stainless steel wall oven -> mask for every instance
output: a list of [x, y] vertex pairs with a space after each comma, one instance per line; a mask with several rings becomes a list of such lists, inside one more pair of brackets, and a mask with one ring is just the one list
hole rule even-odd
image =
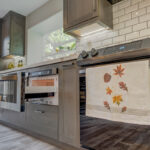
[[3, 108], [16, 111], [24, 111], [24, 81], [25, 73], [21, 72], [16, 72], [18, 73], [14, 73], [4, 74], [0, 76], [0, 107]]
[[25, 95], [25, 99], [30, 102], [32, 103], [39, 104], [54, 105], [58, 105], [58, 79], [57, 68], [53, 68], [55, 69], [37, 70], [39, 71], [27, 72], [26, 74], [26, 78]]

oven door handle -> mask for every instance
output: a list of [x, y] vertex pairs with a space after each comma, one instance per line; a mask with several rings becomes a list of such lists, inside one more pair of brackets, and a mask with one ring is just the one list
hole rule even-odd
[[36, 113], [43, 114], [46, 112], [42, 110], [35, 110], [34, 112]]

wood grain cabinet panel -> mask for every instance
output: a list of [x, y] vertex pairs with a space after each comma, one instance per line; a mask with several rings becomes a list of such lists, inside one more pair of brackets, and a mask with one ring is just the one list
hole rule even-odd
[[56, 106], [41, 105], [35, 104], [27, 103], [26, 108], [26, 116], [27, 126], [28, 130], [33, 131], [31, 132], [37, 133], [50, 138], [57, 139], [58, 137], [58, 107]]
[[2, 48], [2, 19], [0, 19], [0, 51]]
[[90, 19], [95, 17], [98, 16], [97, 8], [98, 4], [98, 0], [64, 0], [64, 28], [66, 29], [79, 24]]
[[108, 28], [111, 29], [113, 28], [113, 24], [112, 19], [113, 21], [112, 10], [112, 5], [106, 0], [64, 0], [64, 12], [64, 32], [72, 35], [76, 37], [78, 37], [83, 36], [87, 34], [87, 32], [91, 33], [94, 31], [102, 29], [102, 27]]
[[10, 15], [6, 15], [3, 19], [2, 26], [2, 46], [1, 55], [2, 57], [5, 56], [9, 55], [10, 43]]
[[1, 57], [4, 57], [10, 55], [24, 56], [25, 42], [25, 17], [19, 14], [15, 13], [11, 11], [3, 18], [2, 27], [2, 42]]
[[81, 146], [80, 145], [80, 138], [79, 115], [79, 93], [78, 95], [79, 88], [78, 69], [74, 66], [68, 65], [68, 68], [66, 64], [60, 71], [60, 96], [59, 101], [60, 99], [59, 114], [59, 135], [60, 141], [74, 146], [77, 147]]

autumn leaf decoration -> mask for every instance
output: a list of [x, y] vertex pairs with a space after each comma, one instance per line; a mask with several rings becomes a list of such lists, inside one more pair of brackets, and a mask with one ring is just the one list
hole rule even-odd
[[123, 82], [119, 82], [120, 89], [127, 91], [128, 91], [128, 89], [125, 83]]
[[123, 112], [127, 111], [127, 107], [126, 106], [122, 108], [122, 112]]
[[110, 82], [111, 79], [111, 75], [109, 73], [105, 73], [104, 78], [104, 82], [106, 83]]
[[119, 65], [119, 67], [118, 65], [116, 69], [114, 69], [115, 74], [114, 72], [114, 75], [119, 75], [121, 77], [125, 74], [123, 73], [125, 69], [126, 68], [122, 68], [122, 65]]
[[112, 90], [108, 87], [106, 90], [107, 95], [111, 95], [112, 94]]
[[104, 106], [109, 110], [110, 110], [110, 106], [108, 102], [106, 101], [104, 101]]
[[121, 105], [119, 104], [123, 101], [122, 96], [123, 95], [116, 95], [118, 96], [114, 96], [113, 99], [113, 103], [115, 103], [119, 105]]
[[[112, 76], [112, 74], [108, 73], [105, 73], [103, 77], [104, 77], [104, 82], [107, 84], [110, 82], [113, 77], [113, 75], [116, 76], [119, 76], [121, 78], [125, 73], [124, 74], [125, 69], [120, 63], [119, 66], [118, 64], [114, 70], [113, 68], [114, 73]], [[106, 94], [110, 96], [112, 98], [113, 104], [120, 106], [120, 105], [123, 101], [123, 97], [122, 95], [118, 93], [117, 95], [113, 95], [115, 94], [110, 85], [109, 86], [107, 85], [106, 90]], [[126, 83], [122, 81], [117, 82], [115, 83], [118, 84], [120, 89], [125, 91], [128, 92], [128, 87]], [[111, 106], [109, 105], [108, 101], [104, 101], [104, 107], [109, 110], [111, 110]], [[121, 107], [121, 111], [122, 113], [127, 111], [127, 107], [125, 106], [123, 107]]]

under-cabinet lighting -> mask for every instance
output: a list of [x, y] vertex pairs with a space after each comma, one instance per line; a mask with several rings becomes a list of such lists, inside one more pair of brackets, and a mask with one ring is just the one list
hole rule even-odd
[[97, 23], [94, 23], [85, 27], [83, 27], [79, 29], [73, 31], [73, 33], [81, 37], [86, 36], [99, 32], [110, 29], [108, 27], [104, 27]]

